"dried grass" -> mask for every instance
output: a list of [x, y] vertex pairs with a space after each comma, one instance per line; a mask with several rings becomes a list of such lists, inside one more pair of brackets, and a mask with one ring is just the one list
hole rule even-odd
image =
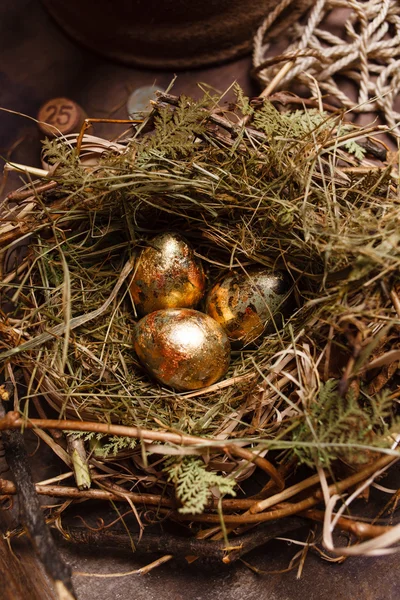
[[[165, 431], [202, 438], [203, 446], [147, 443], [130, 452], [134, 461], [124, 485], [141, 478], [159, 492], [173, 497], [173, 483], [167, 482], [168, 461], [187, 460], [187, 454], [200, 455], [209, 469], [239, 482], [251, 477], [256, 467], [253, 458], [267, 456], [283, 476], [290, 477], [299, 461], [324, 470], [327, 475], [340, 482], [344, 462], [348, 469], [367, 469], [382, 451], [390, 459], [399, 456], [391, 438], [400, 429], [396, 414], [399, 316], [400, 206], [398, 160], [379, 138], [386, 128], [359, 129], [347, 123], [346, 114], [294, 109], [282, 109], [282, 94], [273, 102], [250, 103], [238, 89], [238, 105], [224, 108], [210, 95], [200, 102], [161, 94], [149, 117], [114, 143], [85, 135], [82, 141], [73, 136], [44, 146], [49, 170], [39, 180], [31, 181], [29, 167], [8, 166], [28, 173], [27, 185], [9, 198], [0, 226], [0, 255], [2, 259], [4, 310], [1, 323], [0, 360], [24, 372], [29, 384], [19, 406], [25, 417], [31, 414], [31, 400], [41, 394], [61, 417], [151, 429], [162, 443]], [[151, 236], [166, 229], [183, 232], [205, 265], [209, 284], [225, 269], [245, 270], [254, 263], [289, 271], [297, 306], [283, 329], [234, 355], [225, 381], [198, 392], [179, 393], [156, 384], [142, 369], [133, 353], [134, 310], [126, 289], [139, 251]], [[118, 456], [127, 456], [118, 437], [107, 455], [97, 459], [119, 468]], [[9, 266], [22, 243], [28, 250], [17, 268]], [[236, 455], [220, 446], [248, 448], [250, 455]], [[262, 494], [267, 497], [278, 491], [268, 484]], [[202, 506], [198, 521], [213, 509]], [[333, 500], [326, 499], [331, 513]]]

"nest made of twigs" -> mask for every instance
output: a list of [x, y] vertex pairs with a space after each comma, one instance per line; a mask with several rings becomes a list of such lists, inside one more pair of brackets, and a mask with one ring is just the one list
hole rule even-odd
[[[22, 372], [27, 390], [15, 408], [23, 412], [25, 425], [79, 431], [97, 466], [112, 463], [114, 472], [109, 481], [116, 499], [128, 499], [135, 484], [135, 502], [156, 504], [160, 518], [192, 522], [194, 533], [200, 534], [195, 522], [221, 524], [231, 528], [300, 514], [319, 520], [318, 511], [304, 512], [322, 501], [316, 486], [321, 480], [326, 500], [375, 475], [396, 459], [399, 342], [399, 179], [395, 156], [379, 138], [385, 127], [358, 128], [348, 123], [343, 112], [329, 113], [321, 103], [306, 108], [295, 96], [281, 94], [251, 102], [237, 88], [237, 103], [224, 108], [210, 95], [199, 101], [162, 94], [142, 123], [112, 142], [84, 135], [44, 143], [45, 171], [10, 165], [30, 176], [26, 185], [6, 198], [0, 234], [3, 306], [0, 345], [5, 377]], [[134, 310], [127, 290], [138, 252], [154, 234], [167, 230], [183, 232], [204, 264], [209, 285], [226, 269], [242, 271], [255, 264], [288, 271], [297, 305], [282, 329], [233, 354], [230, 370], [224, 380], [206, 389], [179, 394], [154, 382], [140, 366], [133, 351]], [[318, 470], [318, 474], [290, 486], [293, 474], [301, 463]], [[44, 397], [63, 421], [48, 421], [37, 396]], [[243, 480], [249, 480], [251, 492], [242, 487], [238, 498], [219, 501], [217, 497], [235, 493]], [[24, 421], [12, 412], [2, 427], [18, 427]], [[42, 411], [40, 420], [32, 418], [31, 401]], [[252, 476], [258, 466], [267, 476], [262, 482]], [[22, 246], [26, 247], [16, 266], [10, 267]], [[359, 535], [343, 518], [339, 524]]]

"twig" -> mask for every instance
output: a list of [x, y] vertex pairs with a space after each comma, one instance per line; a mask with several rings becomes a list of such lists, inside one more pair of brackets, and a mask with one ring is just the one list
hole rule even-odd
[[[293, 104], [304, 106], [312, 108], [319, 108], [319, 103], [315, 99], [309, 98], [303, 98], [291, 93], [280, 91], [273, 94], [267, 97], [266, 96], [255, 98], [253, 102], [256, 104], [258, 100], [261, 102], [267, 100], [271, 102], [275, 102], [283, 105], [284, 106], [288, 105]], [[325, 111], [334, 113], [342, 110], [335, 106], [327, 103], [323, 103], [323, 108]]]
[[73, 571], [75, 576], [89, 577], [104, 578], [113, 578], [129, 576], [136, 575], [144, 575], [148, 573], [169, 561], [173, 559], [173, 555], [165, 555], [161, 557], [143, 567], [126, 572], [106, 573], [93, 573], [77, 571]]
[[108, 435], [116, 435], [143, 440], [154, 441], [160, 441], [183, 445], [212, 446], [220, 448], [227, 445], [226, 440], [215, 443], [213, 440], [184, 434], [144, 429], [138, 427], [109, 424], [97, 422], [85, 422], [68, 420], [48, 419], [30, 419], [27, 421], [20, 417], [19, 413], [10, 410], [4, 417], [0, 419], [0, 431], [9, 429], [32, 428], [51, 428], [69, 431], [78, 431], [102, 433]]
[[263, 500], [257, 502], [250, 508], [249, 513], [253, 514], [261, 512], [282, 502], [296, 495], [302, 491], [319, 483], [319, 478], [318, 473], [298, 483], [275, 495]]
[[[128, 502], [129, 500], [139, 505], [148, 506], [156, 506], [176, 508], [176, 503], [174, 499], [170, 499], [156, 494], [138, 493], [126, 491], [118, 493], [113, 486], [113, 491], [109, 491], [104, 489], [94, 489], [80, 490], [75, 487], [45, 484], [36, 484], [35, 488], [37, 494], [47, 496], [74, 499], [79, 500], [83, 499], [90, 500], [95, 500]], [[250, 498], [243, 499], [230, 499], [222, 500], [222, 506], [224, 510], [230, 511], [245, 510], [254, 505], [254, 500]], [[15, 484], [11, 481], [0, 478], [0, 495], [15, 495], [17, 492]], [[218, 508], [218, 501], [214, 501], [209, 504], [207, 508], [214, 509]]]
[[55, 181], [51, 181], [37, 186], [35, 187], [32, 183], [32, 188], [30, 185], [29, 189], [23, 190], [16, 190], [9, 193], [6, 200], [13, 201], [19, 201], [27, 199], [31, 197], [34, 198], [33, 191], [37, 194], [46, 192], [51, 190], [55, 188], [59, 183]]
[[[37, 494], [46, 496], [67, 498], [74, 499], [102, 500], [111, 501], [127, 501], [129, 499], [134, 502], [142, 505], [171, 507], [175, 507], [176, 503], [166, 498], [153, 494], [144, 494], [129, 492], [127, 491], [122, 495], [104, 490], [96, 489], [92, 489], [80, 490], [74, 487], [51, 485], [36, 484], [35, 488]], [[0, 494], [5, 495], [13, 495], [17, 492], [15, 484], [11, 481], [0, 478]]]
[[67, 444], [68, 452], [71, 458], [75, 479], [78, 489], [88, 489], [91, 485], [91, 478], [84, 443], [82, 439], [76, 439], [71, 435], [67, 435]]
[[189, 435], [143, 429], [140, 428], [94, 422], [86, 422], [65, 420], [37, 419], [30, 419], [27, 421], [21, 418], [17, 412], [11, 411], [0, 420], [0, 430], [11, 429], [16, 429], [24, 427], [33, 428], [51, 428], [72, 431], [92, 431], [109, 435], [117, 435], [145, 440], [162, 441], [180, 445], [206, 446], [212, 449], [225, 449], [232, 453], [240, 456], [256, 464], [266, 472], [273, 480], [280, 491], [285, 486], [282, 477], [275, 467], [268, 461], [264, 458], [257, 456], [249, 450], [247, 450], [233, 444], [228, 444], [224, 441], [215, 442], [208, 439]]
[[[15, 478], [18, 491], [21, 515], [21, 519], [25, 526], [35, 550], [43, 564], [44, 568], [55, 584], [61, 599], [61, 594], [66, 598], [75, 598], [74, 592], [71, 580], [71, 571], [62, 560], [52, 537], [46, 525], [39, 501], [35, 489], [22, 436], [18, 431], [2, 431], [1, 435], [5, 453], [5, 458]], [[0, 400], [0, 416], [3, 417], [5, 413], [2, 402]], [[8, 392], [11, 396], [13, 386], [9, 386]]]
[[[345, 531], [350, 532], [360, 539], [368, 539], [376, 537], [391, 530], [393, 526], [384, 526], [370, 525], [372, 524], [352, 520], [344, 517], [340, 517], [337, 522], [338, 527]], [[312, 509], [299, 514], [307, 518], [324, 523], [325, 516], [325, 512], [321, 510]]]
[[[275, 510], [256, 514], [247, 513], [242, 515], [224, 515], [224, 522], [228, 525], [236, 525], [250, 523], [256, 523], [274, 520], [298, 514], [318, 504], [322, 498], [322, 491], [318, 490], [314, 494], [307, 498], [294, 504], [287, 504]], [[328, 488], [330, 494], [336, 493], [340, 493], [367, 479], [371, 474], [399, 459], [392, 456], [383, 456], [373, 464], [341, 481], [333, 484]], [[200, 515], [187, 515], [176, 513], [170, 513], [170, 516], [178, 520], [203, 522], [212, 523], [219, 523], [220, 519], [219, 515], [204, 514]]]
[[[223, 560], [229, 550], [224, 541], [214, 542], [192, 538], [188, 538], [167, 534], [145, 533], [140, 540], [135, 541], [136, 554], [159, 553], [174, 554], [174, 558], [184, 558], [189, 554], [214, 560]], [[295, 517], [281, 522], [269, 523], [267, 527], [263, 526], [248, 534], [232, 538], [231, 543], [233, 548], [229, 554], [230, 562], [234, 562], [252, 550], [285, 533], [299, 528], [307, 524], [305, 519]], [[59, 533], [69, 542], [76, 544], [82, 544], [100, 548], [118, 548], [132, 551], [132, 542], [128, 534], [106, 530], [99, 531], [78, 527], [63, 527], [63, 531]]]

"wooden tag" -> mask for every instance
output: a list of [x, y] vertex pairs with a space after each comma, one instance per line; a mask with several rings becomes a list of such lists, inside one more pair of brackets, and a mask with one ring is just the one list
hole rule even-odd
[[79, 131], [86, 116], [82, 108], [75, 102], [66, 98], [54, 98], [45, 103], [40, 109], [38, 115], [39, 126], [40, 130], [48, 136], [56, 137], [61, 134], [66, 134]]

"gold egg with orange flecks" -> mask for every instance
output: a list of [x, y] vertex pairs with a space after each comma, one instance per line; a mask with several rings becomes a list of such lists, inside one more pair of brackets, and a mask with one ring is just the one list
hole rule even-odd
[[165, 309], [150, 313], [137, 322], [134, 339], [134, 349], [141, 363], [153, 377], [161, 383], [178, 390], [184, 391], [204, 388], [216, 382], [226, 374], [230, 361], [230, 344], [226, 334], [220, 325], [208, 315], [192, 309]]
[[252, 267], [245, 272], [241, 271], [228, 274], [215, 284], [208, 294], [206, 301], [206, 312], [222, 326], [231, 342], [237, 347], [243, 346], [254, 341], [263, 333], [270, 334], [282, 328], [283, 316], [287, 315], [291, 302], [291, 283], [286, 273], [281, 271], [273, 271], [263, 267]]
[[138, 315], [142, 316], [154, 311], [169, 308], [194, 308], [201, 300], [205, 291], [205, 276], [201, 262], [195, 256], [193, 250], [183, 237], [176, 233], [166, 232], [153, 238], [139, 255], [137, 266], [133, 279], [130, 285], [130, 294]]

